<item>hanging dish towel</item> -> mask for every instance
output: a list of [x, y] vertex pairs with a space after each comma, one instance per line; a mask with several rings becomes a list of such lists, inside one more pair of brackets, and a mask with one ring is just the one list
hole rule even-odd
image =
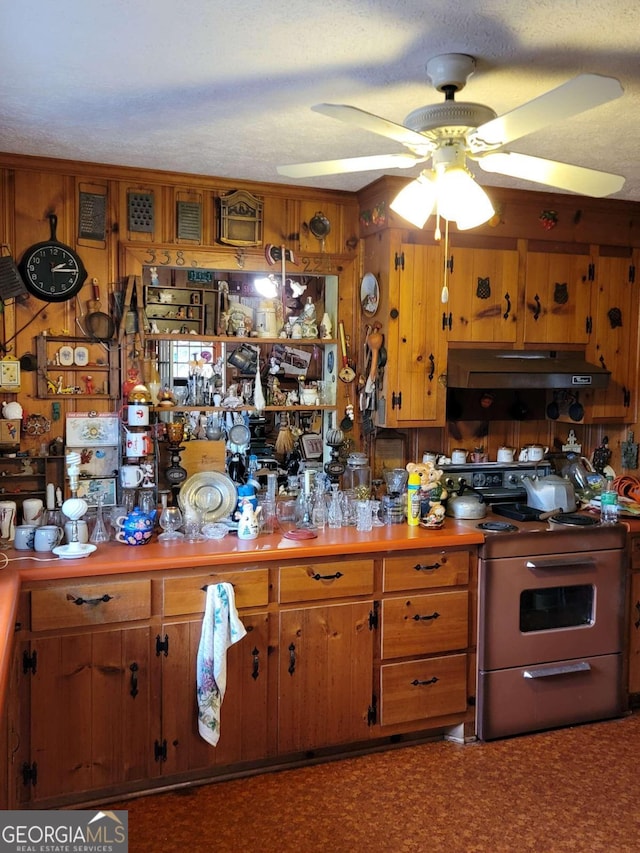
[[235, 604], [234, 587], [229, 583], [208, 584], [202, 631], [197, 657], [197, 693], [199, 734], [211, 745], [216, 746], [220, 735], [220, 710], [226, 688], [226, 663], [227, 649], [244, 637], [247, 632], [238, 615]]

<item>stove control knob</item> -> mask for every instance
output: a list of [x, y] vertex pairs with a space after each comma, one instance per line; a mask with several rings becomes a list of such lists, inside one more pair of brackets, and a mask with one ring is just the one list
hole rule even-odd
[[520, 485], [522, 480], [522, 476], [517, 474], [510, 474], [507, 478], [507, 484], [509, 485], [516, 486]]

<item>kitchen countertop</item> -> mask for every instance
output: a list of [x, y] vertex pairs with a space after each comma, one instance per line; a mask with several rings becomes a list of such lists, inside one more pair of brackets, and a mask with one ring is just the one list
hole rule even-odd
[[298, 541], [286, 539], [279, 533], [259, 536], [256, 540], [240, 540], [232, 533], [219, 541], [188, 544], [182, 541], [167, 543], [153, 541], [143, 546], [130, 546], [114, 542], [99, 545], [96, 551], [87, 557], [78, 559], [61, 559], [52, 555], [10, 550], [0, 552], [0, 708], [4, 708], [15, 628], [18, 595], [24, 582], [67, 579], [188, 568], [219, 566], [223, 568], [276, 560], [308, 560], [324, 557], [377, 553], [385, 551], [398, 552], [432, 547], [477, 546], [484, 541], [484, 534], [469, 522], [447, 519], [442, 529], [428, 530], [403, 524], [375, 528], [370, 532], [357, 532], [355, 528], [325, 529], [314, 539]]

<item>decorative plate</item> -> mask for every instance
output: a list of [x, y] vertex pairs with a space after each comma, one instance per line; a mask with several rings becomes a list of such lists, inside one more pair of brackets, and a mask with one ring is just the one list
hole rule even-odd
[[179, 507], [184, 511], [190, 507], [201, 512], [205, 523], [218, 521], [226, 517], [235, 509], [237, 502], [237, 491], [235, 483], [225, 474], [215, 471], [210, 472], [201, 472], [190, 477], [181, 486], [178, 498]]
[[74, 559], [87, 557], [96, 550], [97, 546], [95, 544], [87, 543], [81, 543], [80, 548], [74, 547], [73, 550], [69, 544], [61, 545], [53, 548], [53, 553], [61, 559]]
[[366, 273], [363, 277], [361, 282], [360, 295], [361, 308], [365, 316], [372, 317], [376, 314], [379, 306], [379, 285], [375, 276], [371, 273]]
[[59, 365], [66, 367], [74, 365], [74, 348], [68, 345], [62, 345], [58, 351], [58, 355]]
[[89, 352], [87, 347], [83, 346], [77, 346], [74, 351], [74, 359], [76, 366], [84, 367], [88, 364], [89, 360]]

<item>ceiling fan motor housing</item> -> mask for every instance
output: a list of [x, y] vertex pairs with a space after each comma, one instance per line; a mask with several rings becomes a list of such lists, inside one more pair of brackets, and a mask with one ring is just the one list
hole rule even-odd
[[456, 92], [463, 89], [476, 67], [475, 59], [471, 56], [464, 54], [444, 54], [429, 59], [426, 66], [427, 74], [435, 89], [441, 92], [452, 91]]

